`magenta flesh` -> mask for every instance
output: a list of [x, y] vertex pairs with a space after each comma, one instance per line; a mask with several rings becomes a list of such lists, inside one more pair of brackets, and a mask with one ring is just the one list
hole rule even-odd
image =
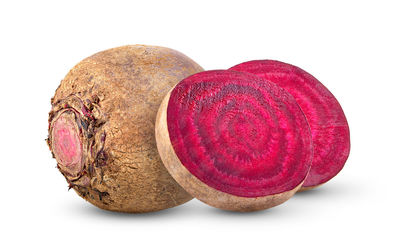
[[180, 82], [173, 90], [170, 97], [167, 110], [167, 120], [170, 139], [173, 147], [178, 158], [188, 171], [204, 183], [217, 190], [233, 195], [244, 197], [258, 197], [281, 193], [292, 190], [304, 180], [310, 168], [312, 156], [312, 142], [310, 130], [304, 115], [292, 96], [283, 89], [252, 74], [229, 71], [218, 70], [204, 72], [193, 75]]
[[257, 61], [250, 61], [234, 66], [229, 70], [252, 73], [264, 79], [275, 83], [289, 92], [294, 97], [306, 116], [311, 129], [314, 149], [314, 153], [311, 170], [303, 186], [304, 187], [310, 187], [319, 185], [328, 181], [341, 171], [348, 157], [350, 149], [350, 140], [348, 123], [341, 107], [337, 100], [324, 85], [311, 75], [298, 67], [277, 61], [269, 60], [259, 60]]

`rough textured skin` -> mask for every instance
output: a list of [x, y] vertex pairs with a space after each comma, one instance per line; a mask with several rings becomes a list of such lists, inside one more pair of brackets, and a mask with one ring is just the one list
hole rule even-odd
[[224, 209], [239, 211], [250, 211], [268, 208], [286, 201], [300, 187], [307, 175], [311, 164], [312, 154], [312, 144], [309, 126], [303, 113], [293, 97], [283, 89], [252, 74], [221, 70], [200, 72], [182, 80], [166, 97], [160, 107], [156, 122], [156, 139], [160, 155], [166, 167], [181, 186], [192, 195], [210, 205]]
[[52, 134], [53, 127], [52, 123], [62, 114], [67, 113], [74, 115], [80, 133], [82, 144], [82, 170], [78, 173], [68, 173], [68, 168], [58, 163], [59, 169], [65, 177], [72, 188], [81, 196], [91, 203], [103, 209], [115, 211], [140, 213], [160, 210], [179, 205], [191, 199], [191, 196], [178, 185], [163, 166], [157, 151], [154, 135], [154, 126], [157, 110], [162, 99], [173, 86], [185, 77], [203, 70], [199, 65], [181, 53], [167, 48], [141, 45], [120, 47], [100, 52], [83, 60], [70, 71], [61, 83], [52, 100], [52, 109], [49, 116], [49, 136], [48, 143], [51, 151], [53, 147]]
[[279, 205], [291, 198], [302, 185], [303, 181], [291, 190], [278, 194], [260, 197], [241, 197], [219, 191], [205, 184], [188, 171], [178, 158], [171, 143], [167, 123], [167, 108], [171, 93], [169, 92], [162, 102], [157, 115], [156, 124], [156, 131], [157, 147], [163, 162], [170, 173], [178, 183], [188, 191], [191, 195], [209, 205], [225, 210], [244, 212], [266, 209]]
[[229, 69], [231, 70], [252, 73], [264, 79], [275, 83], [289, 92], [294, 97], [306, 116], [311, 129], [314, 149], [314, 155], [311, 169], [301, 191], [309, 190], [329, 181], [341, 171], [349, 155], [350, 149], [350, 136], [348, 124], [344, 113], [339, 103], [330, 91], [320, 82], [310, 74], [295, 66], [281, 62], [272, 60], [256, 60], [242, 63]]

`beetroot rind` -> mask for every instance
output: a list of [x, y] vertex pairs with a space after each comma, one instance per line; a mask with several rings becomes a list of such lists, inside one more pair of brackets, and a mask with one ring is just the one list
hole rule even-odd
[[311, 188], [327, 182], [339, 173], [342, 169], [349, 155], [350, 149], [350, 136], [348, 124], [344, 113], [339, 103], [332, 93], [319, 81], [315, 77], [296, 66], [273, 60], [256, 60], [242, 63], [231, 68], [229, 70], [251, 73], [256, 75], [268, 81], [273, 82], [288, 91], [294, 97], [306, 116], [311, 130], [314, 149], [314, 154], [312, 164], [309, 175], [303, 185], [304, 188]]
[[312, 147], [310, 130], [304, 115], [292, 96], [283, 89], [271, 83], [251, 74], [229, 71], [217, 70], [198, 73], [183, 80], [171, 91], [167, 109], [167, 120], [169, 137], [174, 150], [182, 165], [193, 175], [202, 182], [218, 191], [236, 196], [249, 198], [262, 197], [281, 193], [292, 190], [304, 181], [311, 165], [312, 153]]

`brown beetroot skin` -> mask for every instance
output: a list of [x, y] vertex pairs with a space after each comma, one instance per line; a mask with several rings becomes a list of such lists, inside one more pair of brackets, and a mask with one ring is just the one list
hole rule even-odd
[[49, 133], [48, 144], [58, 164], [58, 168], [69, 184], [78, 194], [91, 203], [103, 209], [115, 211], [136, 213], [156, 211], [179, 205], [191, 199], [190, 195], [177, 184], [164, 167], [158, 155], [154, 134], [154, 126], [157, 110], [163, 98], [172, 87], [185, 77], [203, 70], [199, 65], [181, 53], [167, 48], [141, 45], [134, 45], [115, 48], [100, 52], [83, 60], [70, 71], [59, 86], [51, 102], [52, 108], [49, 117]]
[[296, 66], [273, 60], [256, 60], [242, 63], [229, 69], [231, 70], [252, 73], [266, 80], [273, 82], [288, 91], [296, 100], [302, 109], [308, 121], [312, 133], [314, 152], [312, 164], [309, 175], [303, 185], [301, 191], [309, 190], [329, 181], [341, 171], [349, 155], [350, 149], [350, 136], [348, 124], [344, 113], [339, 103], [330, 91], [320, 82], [310, 74], [301, 69]]
[[239, 211], [253, 211], [269, 208], [280, 204], [287, 200], [300, 188], [308, 173], [311, 164], [312, 154], [311, 134], [305, 117], [294, 98], [283, 89], [252, 74], [220, 70], [197, 73], [183, 80], [169, 92], [161, 104], [156, 121], [156, 134], [157, 146], [162, 160], [170, 173], [179, 184], [194, 197], [212, 206], [226, 210]]

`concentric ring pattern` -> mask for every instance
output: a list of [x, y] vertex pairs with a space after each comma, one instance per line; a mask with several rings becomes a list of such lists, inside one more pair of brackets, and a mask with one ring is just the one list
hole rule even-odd
[[295, 66], [281, 62], [272, 60], [256, 60], [243, 63], [232, 67], [231, 70], [252, 73], [264, 79], [275, 83], [292, 94], [303, 111], [307, 119], [311, 129], [313, 142], [314, 152], [310, 173], [303, 186], [315, 186], [326, 182], [336, 175], [343, 167], [349, 155], [350, 149], [350, 136], [348, 124], [344, 113], [339, 103], [331, 92], [320, 82], [310, 74]]
[[312, 152], [311, 134], [304, 115], [292, 96], [283, 89], [252, 74], [230, 71], [219, 70], [198, 73], [182, 81], [172, 90], [167, 109], [167, 120], [170, 139], [175, 152], [182, 164], [196, 177], [209, 186], [225, 193], [243, 197], [258, 197], [270, 195], [292, 190], [304, 180], [311, 164]]

